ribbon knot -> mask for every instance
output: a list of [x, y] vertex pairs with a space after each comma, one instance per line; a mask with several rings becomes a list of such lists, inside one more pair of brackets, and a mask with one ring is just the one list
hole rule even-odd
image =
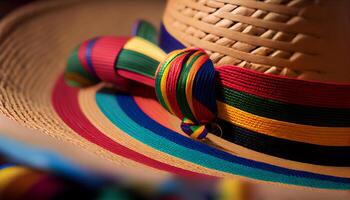
[[132, 80], [155, 87], [157, 97], [162, 106], [170, 112], [182, 120], [181, 126], [183, 131], [195, 139], [203, 139], [208, 133], [206, 124], [212, 121], [217, 115], [215, 84], [215, 73], [214, 65], [204, 50], [196, 48], [191, 48], [174, 51], [167, 55], [158, 47], [154, 44], [148, 41], [138, 37], [129, 38], [127, 37], [120, 37], [106, 36], [86, 41], [73, 51], [68, 61], [68, 66], [64, 76], [69, 85], [78, 86], [89, 86], [101, 81], [112, 83], [118, 88], [126, 90], [127, 80]]
[[186, 134], [195, 139], [204, 139], [208, 132], [206, 125], [216, 117], [217, 112], [215, 86], [215, 70], [212, 62], [204, 50], [196, 48], [187, 49], [174, 51], [168, 54], [164, 62], [160, 63], [156, 72], [155, 79], [155, 89], [157, 97], [162, 106], [170, 112], [182, 120], [181, 128]]

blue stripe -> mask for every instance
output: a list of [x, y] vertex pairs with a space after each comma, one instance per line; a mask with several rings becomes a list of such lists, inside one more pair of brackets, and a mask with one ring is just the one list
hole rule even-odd
[[133, 98], [127, 95], [117, 95], [116, 100], [114, 95], [102, 91], [96, 94], [97, 103], [104, 114], [117, 126], [132, 137], [139, 140], [148, 145], [158, 150], [180, 158], [209, 168], [262, 180], [314, 187], [341, 189], [350, 189], [350, 179], [324, 175], [288, 169], [275, 166], [235, 156], [226, 152], [222, 151], [185, 137], [162, 126], [147, 116], [137, 105]]
[[47, 170], [51, 170], [62, 174], [88, 186], [92, 186], [93, 187], [101, 185], [104, 181], [103, 178], [97, 176], [89, 171], [83, 169], [69, 160], [57, 153], [44, 149], [36, 148], [19, 142], [6, 137], [0, 136], [0, 153], [22, 165], [31, 167], [36, 169]]
[[5, 163], [7, 164], [4, 164], [0, 165], [0, 170], [11, 167], [16, 166], [15, 164]]
[[186, 47], [182, 44], [172, 36], [170, 35], [163, 24], [161, 22], [160, 31], [160, 35], [159, 44], [160, 48], [164, 50], [167, 54], [168, 53], [172, 51], [185, 48]]
[[92, 61], [91, 55], [92, 53], [92, 49], [94, 45], [97, 41], [100, 38], [95, 38], [91, 40], [88, 43], [86, 50], [86, 58], [87, 64], [90, 70], [97, 79], [99, 79], [99, 77], [98, 77], [96, 72], [93, 66]]
[[207, 60], [199, 70], [196, 75], [193, 87], [193, 95], [195, 98], [197, 100], [207, 108], [213, 113], [217, 113], [216, 96], [216, 89], [215, 91], [216, 81], [215, 77], [216, 73], [214, 67], [211, 61], [212, 60]]

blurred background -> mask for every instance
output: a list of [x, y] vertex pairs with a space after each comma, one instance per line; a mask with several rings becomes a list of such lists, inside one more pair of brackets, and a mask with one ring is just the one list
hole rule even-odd
[[0, 3], [0, 17], [4, 17], [7, 13], [20, 6], [24, 5], [33, 1], [35, 0], [1, 0]]

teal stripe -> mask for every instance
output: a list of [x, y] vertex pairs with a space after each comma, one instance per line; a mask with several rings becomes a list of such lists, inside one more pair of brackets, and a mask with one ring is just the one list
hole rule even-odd
[[123, 110], [121, 106], [117, 101], [115, 95], [108, 93], [97, 92], [96, 97], [96, 101], [101, 110], [109, 120], [130, 136], [155, 149], [179, 158], [205, 167], [229, 173], [247, 177], [266, 181], [277, 182], [296, 185], [305, 186], [324, 188], [341, 189], [348, 189], [350, 185], [346, 184], [331, 181], [308, 178], [292, 176], [281, 174], [236, 163], [227, 161], [199, 151], [187, 148], [172, 141], [168, 140], [152, 131], [142, 127], [131, 119]]

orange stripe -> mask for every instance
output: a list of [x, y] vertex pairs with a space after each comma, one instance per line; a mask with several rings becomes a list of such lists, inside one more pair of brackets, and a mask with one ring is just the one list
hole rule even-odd
[[279, 138], [301, 142], [321, 145], [332, 146], [350, 146], [350, 127], [322, 127], [306, 125], [302, 125], [298, 124], [280, 121], [259, 116], [246, 112], [224, 103], [219, 101], [217, 101], [219, 117], [236, 125], [259, 133], [268, 135]]

